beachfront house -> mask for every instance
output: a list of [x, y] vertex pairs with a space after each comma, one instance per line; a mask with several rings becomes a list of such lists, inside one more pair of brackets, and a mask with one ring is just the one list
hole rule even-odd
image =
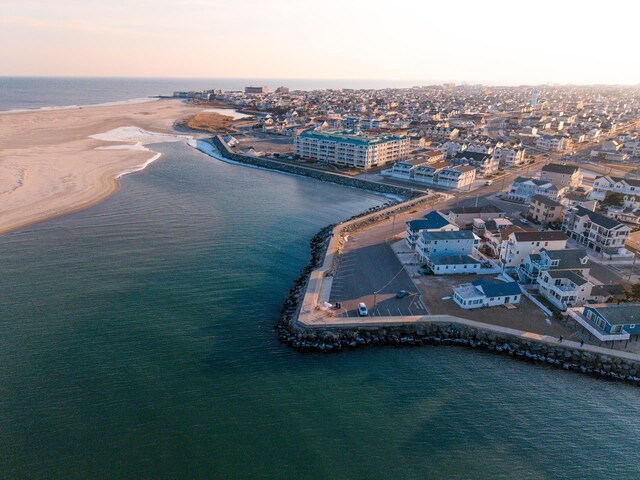
[[567, 309], [567, 312], [570, 317], [601, 341], [628, 340], [631, 335], [640, 335], [640, 303], [607, 303], [605, 304], [591, 304], [580, 307]]
[[422, 232], [417, 242], [416, 249], [421, 261], [425, 261], [429, 256], [454, 255], [470, 254], [478, 247], [480, 239], [471, 230], [463, 230], [457, 231], [453, 230], [451, 231], [430, 231]]
[[453, 289], [453, 299], [462, 309], [471, 309], [496, 306], [508, 304], [517, 304], [521, 301], [522, 292], [520, 287], [517, 282], [496, 282], [482, 278], [469, 283], [459, 285]]

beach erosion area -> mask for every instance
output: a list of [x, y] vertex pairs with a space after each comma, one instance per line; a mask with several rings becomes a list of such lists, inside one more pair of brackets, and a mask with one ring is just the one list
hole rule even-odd
[[118, 188], [118, 178], [122, 175], [140, 170], [160, 156], [145, 146], [153, 143], [172, 141], [194, 142], [197, 134], [177, 132], [173, 127], [176, 121], [199, 112], [200, 108], [179, 100], [150, 100], [146, 102], [125, 102], [115, 104], [8, 112], [0, 112], [0, 234], [93, 205], [109, 196]]

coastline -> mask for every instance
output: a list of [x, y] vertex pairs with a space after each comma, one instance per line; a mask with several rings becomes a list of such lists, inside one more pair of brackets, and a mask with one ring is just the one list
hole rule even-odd
[[91, 207], [112, 195], [119, 187], [119, 179], [124, 175], [140, 171], [160, 157], [158, 153], [146, 148], [145, 144], [167, 141], [191, 141], [196, 134], [182, 135], [173, 128], [175, 121], [194, 112], [199, 111], [198, 107], [176, 100], [145, 99], [141, 101], [112, 102], [84, 107], [48, 108], [18, 112], [3, 112], [0, 116], [0, 139], [4, 147], [0, 153], [0, 235], [37, 223]]

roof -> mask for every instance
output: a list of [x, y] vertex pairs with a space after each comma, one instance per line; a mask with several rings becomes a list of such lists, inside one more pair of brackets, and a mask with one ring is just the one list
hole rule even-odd
[[429, 163], [429, 159], [421, 158], [411, 158], [413, 159], [408, 159], [396, 162], [396, 164], [408, 164], [415, 167], [421, 165]]
[[612, 284], [610, 285], [600, 285], [592, 287], [591, 296], [604, 296], [606, 297], [611, 296], [624, 296], [625, 290], [623, 286], [619, 284]]
[[567, 174], [571, 175], [581, 169], [576, 165], [550, 163], [542, 167], [542, 172], [549, 172], [554, 173]]
[[429, 256], [429, 260], [431, 264], [438, 265], [450, 265], [473, 264], [479, 264], [480, 262], [476, 259], [466, 254], [460, 255], [449, 255], [433, 256]]
[[462, 173], [469, 171], [475, 170], [476, 168], [470, 165], [466, 164], [465, 165], [461, 165], [452, 167], [450, 168], [456, 170]]
[[517, 282], [494, 282], [485, 278], [481, 278], [472, 282], [473, 285], [481, 289], [485, 296], [490, 297], [495, 297], [517, 295], [522, 294], [521, 288]]
[[633, 303], [609, 304], [594, 304], [584, 308], [591, 308], [595, 310], [611, 325], [617, 325], [640, 324], [640, 303]]
[[347, 143], [368, 146], [399, 140], [408, 139], [408, 136], [398, 135], [392, 135], [388, 134], [384, 135], [379, 135], [367, 136], [356, 134], [356, 132], [352, 130], [333, 131], [331, 132], [324, 131], [320, 132], [316, 130], [306, 130], [300, 133], [299, 137], [308, 138], [315, 138], [319, 140], [325, 140], [334, 141], [340, 143]]
[[606, 229], [612, 229], [622, 225], [620, 222], [604, 216], [580, 206], [576, 206], [576, 215], [582, 217], [587, 216], [591, 222], [602, 227]]
[[491, 155], [485, 153], [464, 151], [462, 152], [455, 153], [454, 160], [469, 159], [475, 161], [484, 161], [492, 157]]
[[587, 264], [583, 264], [581, 260], [588, 256], [584, 248], [579, 248], [559, 250], [549, 250], [542, 248], [539, 253], [543, 252], [552, 260], [558, 260], [559, 262], [558, 266], [552, 268], [557, 269], [578, 269], [587, 268]]
[[436, 230], [451, 224], [446, 218], [436, 211], [433, 211], [426, 215], [425, 214], [424, 220], [414, 220], [407, 222], [409, 229], [413, 231], [424, 230]]
[[535, 201], [542, 204], [549, 206], [555, 207], [562, 206], [560, 203], [550, 198], [543, 195], [537, 194], [531, 197], [531, 202]]
[[522, 242], [545, 241], [556, 241], [565, 240], [568, 238], [566, 233], [561, 231], [554, 231], [528, 231], [512, 232], [517, 242]]
[[549, 270], [547, 272], [550, 277], [556, 279], [562, 279], [564, 278], [569, 280], [575, 284], [575, 285], [580, 286], [589, 282], [576, 271], [570, 270]]
[[487, 204], [487, 205], [476, 207], [477, 206], [458, 207], [452, 208], [448, 210], [449, 213], [460, 214], [470, 214], [493, 213], [505, 213], [505, 211], [498, 207], [492, 204]]
[[430, 231], [422, 233], [422, 237], [426, 240], [437, 240], [462, 239], [467, 240], [474, 239], [475, 235], [469, 230], [459, 230], [457, 231]]

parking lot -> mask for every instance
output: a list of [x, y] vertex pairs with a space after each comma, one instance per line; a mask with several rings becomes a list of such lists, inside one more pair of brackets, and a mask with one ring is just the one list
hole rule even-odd
[[[360, 233], [349, 236], [344, 252], [333, 281], [329, 303], [334, 304], [338, 301], [342, 306], [334, 313], [338, 316], [357, 317], [357, 307], [360, 302], [365, 302], [371, 316], [424, 315], [429, 313], [420, 293], [389, 246], [384, 242], [371, 245], [360, 243]], [[396, 293], [401, 290], [406, 290], [409, 294], [401, 299], [396, 298]]]

